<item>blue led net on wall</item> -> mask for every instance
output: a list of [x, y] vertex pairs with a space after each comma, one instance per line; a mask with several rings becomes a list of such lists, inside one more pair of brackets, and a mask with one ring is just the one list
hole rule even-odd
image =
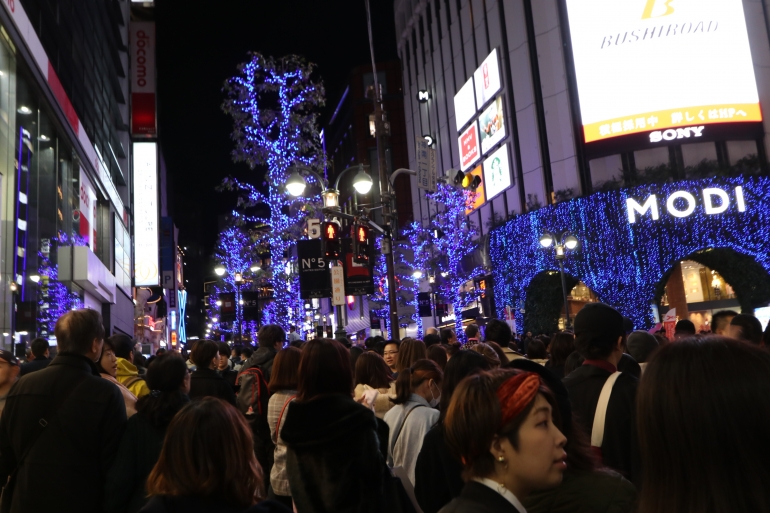
[[[541, 272], [558, 269], [553, 249], [544, 250], [538, 242], [544, 232], [558, 234], [566, 230], [578, 237], [581, 246], [569, 253], [565, 262], [565, 272], [581, 280], [604, 302], [613, 306], [633, 320], [636, 328], [650, 328], [654, 321], [650, 306], [654, 300], [656, 286], [677, 262], [698, 251], [710, 248], [727, 248], [752, 257], [770, 274], [770, 177], [721, 177], [664, 184], [652, 184], [596, 194], [547, 207], [519, 216], [490, 233], [490, 257], [493, 265], [494, 285], [498, 317], [503, 318], [505, 306], [510, 304], [515, 309], [517, 326], [523, 326], [523, 306], [527, 288], [534, 277]], [[667, 211], [667, 198], [676, 191], [687, 191], [697, 200], [693, 213], [686, 217], [675, 217]], [[729, 197], [729, 206], [724, 213], [709, 215], [705, 213], [703, 189], [714, 187], [725, 191]], [[641, 206], [653, 193], [657, 198], [659, 220], [653, 220], [650, 213], [636, 214], [636, 222], [630, 224], [626, 200], [631, 197]], [[739, 211], [735, 188], [741, 186], [746, 210]], [[687, 207], [685, 200], [676, 200], [675, 207], [681, 211]], [[713, 203], [717, 208], [721, 204], [716, 199]]]

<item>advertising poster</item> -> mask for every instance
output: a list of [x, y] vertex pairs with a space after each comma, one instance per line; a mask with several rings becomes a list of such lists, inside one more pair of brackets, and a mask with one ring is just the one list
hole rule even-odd
[[485, 154], [506, 136], [502, 98], [498, 97], [481, 115], [479, 119], [479, 131], [481, 151]]
[[480, 155], [477, 123], [475, 122], [464, 131], [458, 139], [458, 146], [460, 155], [461, 169], [463, 171], [467, 170], [473, 164], [477, 161]]
[[499, 68], [499, 63], [496, 49], [494, 49], [482, 63], [474, 73], [474, 80], [476, 88], [476, 106], [480, 110], [487, 102], [493, 98], [495, 94], [501, 90], [501, 84]]
[[[694, 128], [697, 136], [708, 124], [754, 122], [762, 120], [742, 0], [566, 0], [584, 136], [587, 143], [642, 132], [667, 132], [677, 134], [676, 128]], [[682, 132], [683, 138], [692, 132]]]
[[474, 95], [474, 90], [473, 79], [471, 78], [460, 88], [454, 98], [455, 115], [456, 127], [458, 131], [475, 115], [477, 110]]
[[135, 286], [154, 286], [159, 284], [159, 222], [157, 156], [157, 143], [153, 142], [134, 143], [134, 183], [135, 239]]
[[508, 188], [512, 185], [507, 145], [503, 145], [486, 159], [483, 164], [484, 170], [484, 182], [486, 190], [487, 198], [491, 199]]

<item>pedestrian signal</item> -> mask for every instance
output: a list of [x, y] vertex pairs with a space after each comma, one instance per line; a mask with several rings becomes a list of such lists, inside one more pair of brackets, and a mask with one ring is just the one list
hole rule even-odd
[[369, 262], [369, 256], [370, 252], [369, 243], [369, 227], [362, 224], [353, 224], [351, 236], [352, 236], [352, 244], [353, 262], [360, 264], [365, 264]]
[[323, 222], [323, 232], [322, 236], [324, 245], [324, 254], [327, 259], [339, 259], [341, 253], [340, 232], [340, 225], [334, 222]]

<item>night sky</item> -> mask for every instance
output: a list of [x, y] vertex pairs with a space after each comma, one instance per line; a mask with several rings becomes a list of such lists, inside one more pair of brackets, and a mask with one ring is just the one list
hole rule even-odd
[[[264, 180], [261, 172], [232, 162], [231, 120], [221, 111], [223, 83], [237, 72], [237, 65], [248, 60], [247, 52], [254, 51], [277, 57], [296, 53], [318, 65], [317, 71], [326, 88], [327, 104], [322, 114], [322, 123], [330, 117], [346, 85], [348, 74], [354, 67], [370, 63], [364, 0], [307, 0], [303, 1], [273, 0], [218, 0], [209, 2], [182, 0], [156, 0], [159, 137], [168, 172], [172, 214], [180, 233], [180, 246], [188, 247], [185, 271], [189, 292], [200, 300], [203, 280], [213, 276], [211, 254], [218, 232], [218, 216], [230, 212], [235, 204], [234, 196], [215, 191], [223, 178], [231, 174], [259, 185]], [[381, 61], [397, 57], [392, 0], [371, 0], [376, 60]]]

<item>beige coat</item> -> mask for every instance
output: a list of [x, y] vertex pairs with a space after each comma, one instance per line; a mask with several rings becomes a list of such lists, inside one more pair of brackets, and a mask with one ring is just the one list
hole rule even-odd
[[[385, 388], [377, 389], [379, 393], [375, 400], [373, 409], [376, 417], [382, 419], [387, 412], [395, 405], [390, 399], [395, 396], [395, 382], [392, 382], [390, 388]], [[371, 386], [360, 384], [355, 387], [354, 396], [355, 400], [360, 400], [366, 390], [372, 390]]]
[[120, 390], [123, 396], [125, 404], [126, 410], [126, 414], [127, 418], [129, 418], [136, 413], [136, 407], [137, 397], [126, 387], [122, 384], [116, 379], [110, 375], [105, 373], [101, 373], [100, 376], [115, 384]]

